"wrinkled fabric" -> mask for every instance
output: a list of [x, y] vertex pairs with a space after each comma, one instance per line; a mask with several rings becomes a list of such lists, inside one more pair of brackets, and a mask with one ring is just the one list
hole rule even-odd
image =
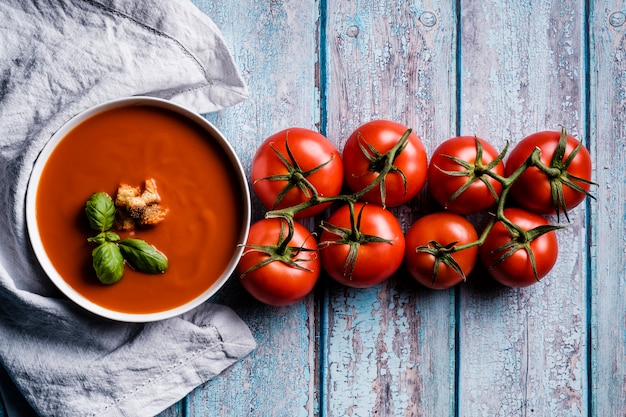
[[96, 317], [70, 302], [52, 285], [39, 266], [29, 244], [25, 223], [25, 195], [29, 176], [38, 153], [54, 132], [72, 116], [94, 105], [111, 99], [135, 95], [147, 95], [168, 99], [201, 113], [213, 112], [245, 100], [247, 91], [219, 32], [211, 20], [187, 1], [129, 0], [3, 0], [0, 4], [0, 182], [0, 362], [0, 392], [9, 417], [29, 415], [34, 412], [43, 416], [150, 416], [158, 413], [250, 352], [256, 346], [248, 328], [234, 312], [227, 307], [208, 303], [176, 318], [145, 324], [120, 323]]

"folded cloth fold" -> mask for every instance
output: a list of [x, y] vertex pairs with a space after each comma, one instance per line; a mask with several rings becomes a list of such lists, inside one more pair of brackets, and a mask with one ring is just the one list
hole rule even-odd
[[158, 413], [253, 350], [255, 343], [245, 323], [228, 307], [207, 303], [177, 318], [146, 324], [131, 324], [114, 322], [91, 315], [67, 300], [51, 284], [38, 265], [30, 247], [26, 233], [24, 213], [26, 186], [36, 157], [48, 139], [63, 123], [82, 110], [106, 100], [133, 95], [150, 95], [171, 100], [201, 113], [216, 111], [244, 100], [248, 93], [219, 31], [209, 18], [188, 1], [128, 0], [3, 0], [0, 4], [0, 201], [0, 362], [0, 393], [9, 415], [27, 415], [26, 403], [41, 416], [150, 416]]

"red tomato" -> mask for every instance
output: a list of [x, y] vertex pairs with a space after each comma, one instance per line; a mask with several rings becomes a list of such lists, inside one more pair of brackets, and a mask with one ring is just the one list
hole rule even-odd
[[[428, 176], [429, 191], [436, 201], [446, 209], [456, 213], [467, 214], [485, 210], [495, 204], [502, 190], [502, 183], [485, 174], [486, 169], [500, 176], [504, 176], [504, 163], [498, 159], [499, 154], [497, 150], [485, 140], [472, 136], [459, 136], [447, 140], [438, 146], [434, 152], [429, 165]], [[481, 144], [482, 156], [477, 162], [477, 140]], [[467, 187], [461, 193], [451, 199], [462, 187]], [[470, 173], [473, 175], [457, 175], [462, 172]], [[457, 173], [452, 174], [446, 172]]]
[[[241, 284], [250, 294], [263, 303], [275, 306], [282, 306], [291, 304], [301, 299], [311, 292], [320, 275], [320, 263], [316, 240], [306, 228], [298, 222], [294, 222], [294, 234], [284, 253], [276, 252], [276, 248], [287, 234], [288, 228], [286, 220], [277, 218], [261, 219], [252, 225], [250, 229], [246, 247], [237, 267], [237, 271], [241, 276]], [[262, 265], [255, 269], [250, 269], [257, 265]]]
[[[482, 262], [488, 269], [491, 276], [504, 285], [511, 287], [524, 287], [535, 283], [549, 273], [556, 262], [558, 254], [558, 246], [556, 234], [553, 230], [534, 239], [527, 246], [533, 253], [535, 261], [537, 276], [533, 270], [528, 250], [522, 246], [510, 256], [503, 261], [499, 261], [507, 253], [508, 249], [501, 249], [504, 245], [520, 240], [514, 238], [502, 222], [497, 222], [489, 232], [484, 243], [479, 250], [479, 255]], [[509, 208], [504, 210], [504, 216], [527, 232], [535, 227], [550, 225], [541, 215], [517, 208]]]
[[[253, 160], [251, 170], [251, 181], [253, 190], [267, 209], [280, 209], [294, 206], [309, 200], [312, 194], [309, 184], [314, 187], [319, 195], [329, 197], [338, 195], [342, 190], [344, 170], [340, 154], [334, 146], [322, 135], [314, 131], [302, 128], [291, 128], [279, 132], [266, 139], [258, 149]], [[294, 217], [301, 218], [312, 216], [321, 213], [329, 204], [319, 204], [299, 212]]]
[[357, 233], [352, 233], [350, 209], [348, 205], [343, 206], [333, 213], [324, 225], [320, 240], [320, 252], [322, 267], [333, 279], [347, 286], [358, 288], [370, 287], [378, 284], [390, 277], [399, 267], [402, 263], [405, 247], [405, 240], [400, 224], [393, 214], [379, 205], [360, 203], [355, 203], [354, 208], [355, 217], [354, 222]]
[[405, 262], [408, 270], [414, 279], [424, 286], [435, 289], [447, 289], [461, 282], [474, 268], [478, 254], [478, 246], [474, 246], [446, 255], [452, 257], [462, 272], [462, 275], [442, 259], [438, 265], [436, 280], [434, 275], [435, 259], [434, 254], [416, 250], [419, 247], [429, 247], [429, 250], [435, 250], [435, 242], [442, 247], [450, 247], [468, 244], [479, 240], [476, 231], [470, 222], [458, 214], [446, 212], [437, 212], [420, 218], [411, 226], [406, 235], [406, 241]]
[[[535, 167], [528, 168], [513, 185], [511, 189], [511, 195], [520, 206], [535, 213], [550, 214], [563, 211], [565, 213], [582, 202], [590, 188], [591, 173], [592, 167], [590, 155], [585, 147], [580, 147], [572, 161], [567, 165], [566, 161], [580, 142], [573, 137], [567, 134], [564, 156], [551, 163], [561, 136], [562, 132], [552, 131], [544, 131], [530, 135], [517, 144], [509, 155], [506, 164], [505, 172], [508, 177], [522, 165], [535, 147], [541, 148], [541, 160], [545, 165], [557, 167], [559, 171], [552, 179]], [[563, 202], [565, 207], [555, 207], [551, 187], [551, 180], [561, 183]], [[566, 184], [568, 180], [585, 191], [581, 192]]]
[[[360, 126], [349, 138], [344, 147], [343, 153], [346, 183], [354, 193], [366, 188], [376, 180], [382, 170], [381, 155], [385, 154], [396, 145], [408, 129], [399, 123], [383, 120], [375, 120]], [[363, 196], [361, 200], [387, 206], [398, 206], [408, 201], [418, 193], [425, 183], [427, 171], [427, 157], [425, 149], [420, 139], [415, 133], [411, 133], [409, 137], [405, 148], [398, 154], [393, 162], [395, 168], [387, 174], [383, 181]], [[384, 202], [381, 192], [384, 181]]]

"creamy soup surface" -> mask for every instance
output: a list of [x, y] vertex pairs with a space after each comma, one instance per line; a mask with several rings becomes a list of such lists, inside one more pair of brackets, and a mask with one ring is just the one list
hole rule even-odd
[[[73, 289], [100, 306], [123, 313], [140, 314], [160, 312], [174, 308], [201, 295], [214, 283], [227, 268], [240, 237], [243, 205], [241, 188], [226, 153], [201, 127], [169, 110], [148, 106], [128, 106], [101, 112], [88, 119], [69, 132], [56, 147], [45, 166], [36, 198], [36, 215], [43, 245], [54, 267]], [[165, 273], [157, 275], [140, 273], [127, 266], [122, 280], [112, 285], [101, 285], [93, 270], [91, 252], [95, 244], [87, 242], [87, 238], [96, 235], [97, 231], [90, 229], [84, 212], [85, 202], [94, 192], [103, 191], [114, 197], [118, 186], [122, 183], [140, 186], [149, 178], [155, 178], [162, 204], [168, 211], [166, 218], [156, 226], [131, 232], [118, 232], [121, 238], [132, 237], [142, 239], [155, 246], [167, 256], [170, 266]]]

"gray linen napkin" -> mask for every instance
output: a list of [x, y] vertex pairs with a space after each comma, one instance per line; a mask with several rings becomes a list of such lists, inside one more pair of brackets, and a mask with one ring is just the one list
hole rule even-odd
[[114, 98], [141, 94], [170, 99], [202, 113], [215, 111], [246, 99], [247, 91], [218, 30], [212, 21], [187, 1], [131, 0], [3, 0], [0, 4], [0, 362], [0, 393], [10, 415], [24, 415], [26, 402], [41, 416], [148, 416], [158, 413], [254, 349], [255, 343], [248, 328], [233, 311], [223, 306], [207, 303], [188, 313], [173, 319], [147, 324], [118, 323], [95, 317], [71, 303], [52, 286], [38, 265], [30, 247], [25, 228], [24, 207], [25, 191], [31, 170], [38, 153], [55, 130], [75, 114], [95, 104]]

